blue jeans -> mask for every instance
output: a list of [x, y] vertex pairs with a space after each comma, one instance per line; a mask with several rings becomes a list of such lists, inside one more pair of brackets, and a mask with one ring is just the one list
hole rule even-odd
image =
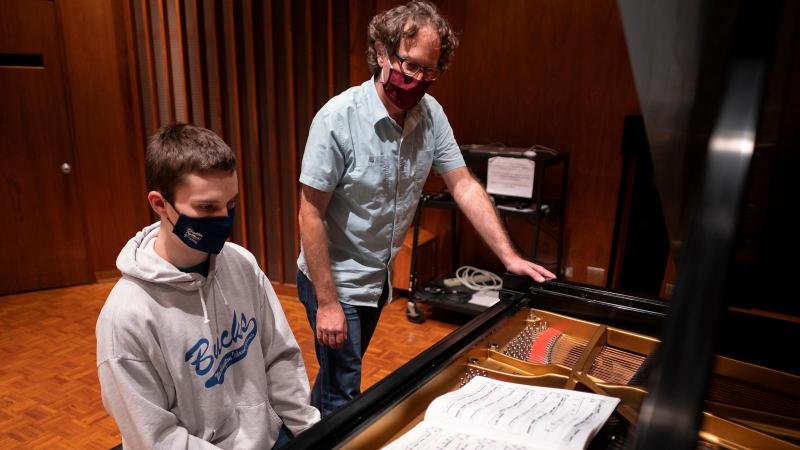
[[313, 283], [299, 270], [297, 276], [298, 297], [304, 305], [314, 338], [316, 355], [320, 367], [311, 394], [311, 404], [318, 409], [323, 417], [330, 415], [335, 409], [347, 403], [360, 394], [362, 359], [376, 327], [383, 306], [388, 296], [387, 284], [380, 298], [378, 307], [356, 306], [341, 303], [347, 323], [348, 335], [341, 349], [334, 349], [321, 345], [316, 338], [316, 318], [318, 306]]
[[290, 430], [282, 423], [276, 442], [271, 449], [276, 449], [280, 448], [291, 441], [294, 437]]

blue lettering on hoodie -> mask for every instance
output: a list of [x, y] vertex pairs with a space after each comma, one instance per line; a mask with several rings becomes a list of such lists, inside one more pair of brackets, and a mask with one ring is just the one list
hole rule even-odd
[[[197, 376], [204, 376], [216, 365], [216, 370], [208, 378], [205, 383], [206, 389], [223, 384], [226, 371], [233, 365], [246, 357], [250, 345], [257, 335], [257, 325], [254, 316], [248, 319], [243, 312], [238, 316], [234, 310], [230, 330], [223, 330], [217, 338], [213, 346], [212, 354], [207, 354], [209, 347], [209, 341], [205, 338], [200, 339], [185, 353], [185, 361], [192, 365]], [[239, 346], [220, 356], [224, 351], [241, 342]]]

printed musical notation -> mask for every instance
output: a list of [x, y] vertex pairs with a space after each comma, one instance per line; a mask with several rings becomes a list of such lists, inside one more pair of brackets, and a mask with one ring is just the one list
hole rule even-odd
[[603, 425], [620, 401], [616, 398], [568, 390], [522, 385], [498, 381], [483, 377], [476, 377], [460, 389], [440, 396], [429, 405], [423, 422], [387, 447], [394, 450], [420, 448], [452, 449], [491, 448], [520, 449], [584, 449], [591, 438]]

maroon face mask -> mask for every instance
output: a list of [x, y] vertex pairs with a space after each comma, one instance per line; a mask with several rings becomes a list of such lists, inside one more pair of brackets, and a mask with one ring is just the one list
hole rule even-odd
[[433, 81], [419, 80], [405, 75], [401, 72], [390, 67], [390, 75], [387, 81], [383, 84], [385, 93], [389, 99], [395, 106], [404, 111], [408, 110], [415, 106], [422, 98]]

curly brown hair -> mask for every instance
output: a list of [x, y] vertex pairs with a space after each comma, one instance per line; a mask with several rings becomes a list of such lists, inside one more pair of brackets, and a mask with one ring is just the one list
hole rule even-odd
[[413, 38], [421, 27], [431, 25], [438, 33], [440, 41], [441, 49], [438, 65], [441, 70], [445, 70], [453, 58], [455, 49], [458, 45], [458, 39], [445, 18], [441, 15], [433, 4], [424, 0], [414, 0], [405, 4], [377, 14], [371, 21], [368, 27], [368, 38], [367, 63], [374, 76], [380, 73], [381, 69], [377, 61], [377, 54], [374, 47], [376, 41], [383, 43], [386, 47], [389, 54], [396, 52], [400, 44], [402, 38]]

